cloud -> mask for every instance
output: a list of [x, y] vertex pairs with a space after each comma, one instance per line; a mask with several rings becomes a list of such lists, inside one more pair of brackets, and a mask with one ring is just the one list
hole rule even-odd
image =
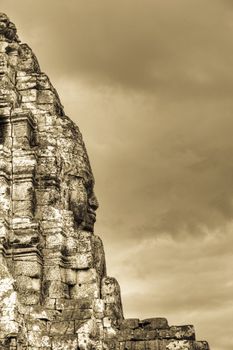
[[150, 236], [168, 234], [178, 238], [184, 234], [199, 235], [204, 233], [208, 230], [225, 229], [225, 225], [232, 219], [232, 192], [231, 187], [233, 167], [229, 160], [233, 151], [231, 132], [233, 125], [230, 113], [233, 109], [232, 101], [215, 101], [212, 105], [205, 101], [196, 106], [194, 101], [184, 101], [181, 106], [177, 101], [164, 106], [163, 99], [137, 94], [124, 94], [121, 90], [107, 89], [97, 89], [72, 81], [65, 82], [61, 80], [57, 87], [68, 103], [69, 113], [80, 126], [86, 140], [96, 179], [96, 187], [100, 203], [98, 226], [99, 231], [108, 231], [111, 237], [138, 239], [142, 236]]
[[103, 238], [107, 259], [108, 273], [118, 278], [121, 286], [126, 317], [137, 317], [166, 316], [171, 324], [193, 323], [196, 327], [198, 339], [208, 339], [213, 350], [223, 349], [229, 350], [233, 341], [229, 327], [232, 323], [232, 274], [231, 269], [233, 258], [231, 250], [232, 244], [232, 165], [230, 161], [232, 152], [232, 103], [228, 98], [212, 101], [200, 100], [198, 107], [195, 100], [180, 101], [174, 101], [164, 104], [164, 97], [158, 96], [154, 99], [149, 95], [131, 92], [126, 95], [121, 89], [109, 88], [96, 88], [82, 82], [61, 80], [57, 87], [67, 100], [70, 109], [68, 114], [75, 116], [76, 121], [80, 125], [87, 143], [96, 179], [96, 188], [100, 206], [96, 231]]
[[174, 96], [203, 96], [225, 94], [231, 95], [232, 84], [231, 59], [233, 51], [231, 43], [232, 32], [231, 15], [227, 2], [198, 0], [192, 1], [179, 0], [175, 2], [170, 0], [164, 1], [138, 0], [116, 1], [102, 0], [97, 2], [81, 0], [77, 1], [71, 0], [67, 3], [52, 0], [48, 2], [42, 1], [33, 5], [34, 16], [31, 11], [31, 1], [23, 0], [20, 4], [13, 0], [2, 0], [2, 6], [17, 23], [24, 40], [31, 40], [37, 44], [37, 52], [43, 69], [49, 68], [51, 74], [55, 77], [63, 72], [71, 77], [75, 75], [84, 77], [97, 84], [114, 84], [126, 88], [167, 93]]
[[29, 43], [37, 55], [43, 70], [49, 75], [60, 95], [67, 114], [79, 125], [84, 136], [96, 179], [96, 190], [100, 204], [98, 212], [96, 230], [104, 240], [109, 274], [116, 276], [121, 284], [126, 316], [166, 316], [170, 323], [195, 323], [198, 337], [210, 340], [212, 350], [232, 350], [232, 260], [232, 189], [233, 167], [231, 160], [233, 152], [232, 135], [233, 126], [232, 77], [232, 3], [221, 0], [192, 1], [178, 0], [132, 0], [68, 1], [42, 0], [33, 4], [28, 0], [1, 0], [1, 7], [17, 25], [21, 39]]
[[[224, 349], [229, 349], [233, 342], [229, 326], [233, 320], [233, 309], [232, 296], [233, 288], [231, 268], [232, 260], [231, 246], [232, 242], [232, 223], [227, 229], [224, 237], [219, 233], [207, 235], [204, 240], [187, 237], [182, 241], [177, 242], [167, 237], [144, 239], [139, 246], [130, 246], [126, 252], [120, 250], [114, 258], [115, 265], [120, 264], [114, 271], [120, 281], [122, 287], [123, 299], [127, 314], [131, 317], [150, 317], [154, 315], [167, 317], [170, 324], [195, 324], [198, 339], [208, 339], [213, 350], [220, 348], [221, 343]], [[130, 287], [127, 281], [131, 280]]]

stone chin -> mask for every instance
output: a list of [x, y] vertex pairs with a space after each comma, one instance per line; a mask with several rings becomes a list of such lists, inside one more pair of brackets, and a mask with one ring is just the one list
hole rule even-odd
[[96, 217], [90, 214], [87, 214], [85, 219], [81, 225], [81, 227], [79, 228], [81, 228], [85, 231], [94, 232], [94, 225], [96, 221]]

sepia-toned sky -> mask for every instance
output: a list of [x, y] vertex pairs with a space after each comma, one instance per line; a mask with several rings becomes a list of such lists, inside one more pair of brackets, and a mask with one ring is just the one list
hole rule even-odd
[[96, 180], [96, 192], [100, 203], [96, 232], [104, 241], [109, 275], [116, 276], [121, 285], [125, 316], [145, 318], [155, 316], [166, 316], [171, 324], [194, 324], [198, 340], [208, 339], [212, 350], [232, 350], [233, 344], [233, 106], [233, 0], [51, 0], [0, 0], [0, 11], [6, 13], [17, 26], [20, 38], [31, 46], [37, 56], [42, 70], [46, 72], [59, 93], [66, 112], [79, 126], [84, 136]]

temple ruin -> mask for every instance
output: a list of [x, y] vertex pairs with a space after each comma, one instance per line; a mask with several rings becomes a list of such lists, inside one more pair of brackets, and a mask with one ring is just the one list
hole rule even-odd
[[144, 350], [209, 350], [208, 342], [196, 341], [193, 325], [169, 326], [166, 319], [157, 317], [143, 320], [124, 318], [119, 284], [115, 279], [107, 275], [104, 251], [102, 241], [94, 232], [95, 213], [98, 203], [94, 193], [94, 179], [85, 146], [79, 129], [65, 114], [57, 93], [47, 76], [41, 72], [37, 59], [27, 44], [22, 44], [18, 38], [16, 28], [6, 15], [1, 12], [0, 17], [0, 349], [13, 350], [85, 350], [89, 349]]

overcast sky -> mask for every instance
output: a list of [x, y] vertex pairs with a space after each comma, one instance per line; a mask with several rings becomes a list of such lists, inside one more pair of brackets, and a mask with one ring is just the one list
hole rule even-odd
[[17, 26], [20, 38], [31, 46], [37, 56], [42, 70], [46, 72], [59, 93], [66, 112], [79, 126], [84, 136], [96, 180], [96, 192], [100, 203], [96, 232], [104, 241], [109, 275], [116, 276], [121, 285], [125, 316], [145, 318], [155, 316], [166, 316], [171, 324], [195, 324], [197, 339], [208, 339], [212, 350], [233, 350], [233, 340], [233, 182], [233, 0], [219, 0], [39, 0], [0, 0], [1, 12], [5, 12]]

